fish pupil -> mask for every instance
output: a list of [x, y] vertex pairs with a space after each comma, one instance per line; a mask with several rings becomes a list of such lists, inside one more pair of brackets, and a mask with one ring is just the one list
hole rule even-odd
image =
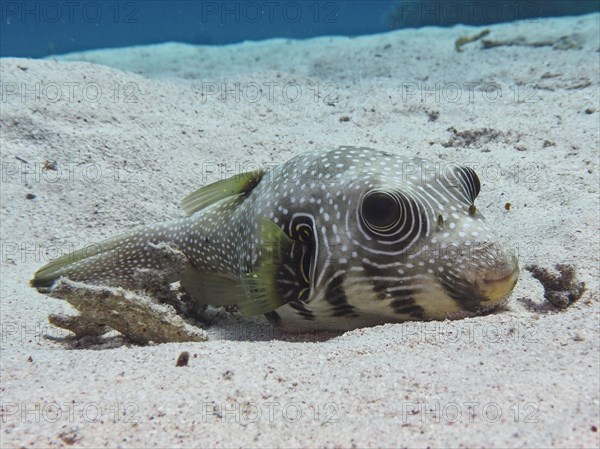
[[377, 192], [369, 195], [364, 199], [362, 207], [362, 214], [363, 218], [366, 222], [367, 226], [371, 228], [382, 229], [388, 228], [397, 223], [400, 217], [400, 210], [398, 202], [390, 195], [384, 192]]

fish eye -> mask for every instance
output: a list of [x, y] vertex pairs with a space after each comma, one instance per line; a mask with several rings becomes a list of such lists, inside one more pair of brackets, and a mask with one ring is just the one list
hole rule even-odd
[[373, 191], [364, 196], [361, 207], [361, 217], [364, 224], [369, 230], [378, 233], [385, 233], [396, 226], [400, 220], [401, 216], [400, 200], [390, 193], [381, 191]]

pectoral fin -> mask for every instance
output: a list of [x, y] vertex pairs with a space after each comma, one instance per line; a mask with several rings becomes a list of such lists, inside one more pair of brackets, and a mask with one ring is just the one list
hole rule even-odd
[[192, 266], [187, 266], [182, 275], [181, 284], [184, 289], [198, 302], [202, 304], [208, 304], [218, 306], [237, 304], [245, 300], [245, 291], [242, 282], [236, 277], [228, 274], [199, 272]]
[[309, 282], [301, 265], [306, 254], [307, 247], [289, 237], [277, 224], [266, 218], [262, 218], [260, 224], [260, 241], [258, 262], [255, 270], [239, 278], [228, 274], [200, 272], [190, 266], [184, 271], [181, 282], [186, 291], [194, 297], [199, 303], [219, 306], [237, 304], [242, 314], [248, 316], [268, 313], [291, 301], [307, 296]]
[[245, 315], [254, 315], [268, 313], [280, 307], [288, 302], [281, 293], [278, 283], [280, 270], [286, 253], [294, 242], [275, 222], [263, 217], [261, 221], [260, 233], [261, 242], [259, 262], [257, 270], [246, 275], [242, 281], [246, 291], [246, 298], [240, 305], [240, 312]]

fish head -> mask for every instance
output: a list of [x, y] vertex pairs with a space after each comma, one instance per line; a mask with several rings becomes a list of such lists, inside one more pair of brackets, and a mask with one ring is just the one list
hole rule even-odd
[[337, 170], [311, 190], [299, 190], [312, 198], [313, 208], [296, 210], [288, 225], [290, 234], [299, 231], [312, 238], [311, 257], [304, 270], [310, 280], [310, 294], [305, 295], [313, 310], [331, 317], [361, 317], [373, 324], [381, 322], [440, 319], [493, 309], [504, 303], [516, 284], [520, 268], [515, 252], [500, 242], [475, 205], [481, 184], [474, 170], [463, 165], [436, 163], [422, 159], [405, 159], [390, 153], [367, 149], [345, 148], [334, 153]]

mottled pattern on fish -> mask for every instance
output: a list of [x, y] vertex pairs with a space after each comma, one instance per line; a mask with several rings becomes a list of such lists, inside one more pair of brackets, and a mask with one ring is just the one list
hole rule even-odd
[[289, 331], [316, 329], [347, 329], [390, 322], [439, 319], [464, 311], [472, 312], [497, 306], [510, 293], [519, 275], [516, 256], [499, 243], [474, 205], [481, 184], [471, 168], [453, 164], [442, 164], [366, 148], [343, 147], [304, 153], [270, 171], [257, 171], [206, 187], [184, 199], [184, 209], [192, 215], [174, 221], [145, 226], [100, 244], [100, 254], [53, 263], [37, 272], [32, 284], [44, 291], [60, 276], [87, 283], [128, 286], [132, 284], [136, 268], [162, 269], [163, 262], [148, 244], [164, 242], [181, 249], [191, 264], [179, 281], [200, 302], [208, 304], [239, 304], [244, 314], [264, 313], [274, 322], [286, 325]]

